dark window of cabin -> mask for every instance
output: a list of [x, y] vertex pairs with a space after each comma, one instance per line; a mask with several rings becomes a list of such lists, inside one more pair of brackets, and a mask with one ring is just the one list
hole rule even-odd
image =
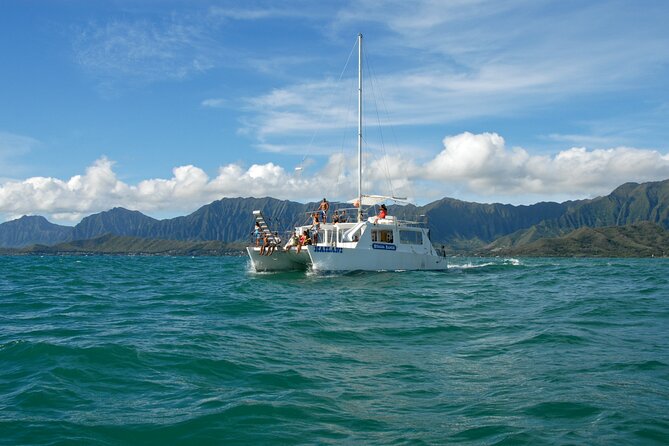
[[422, 232], [420, 231], [400, 230], [400, 244], [414, 244], [421, 245], [423, 242]]

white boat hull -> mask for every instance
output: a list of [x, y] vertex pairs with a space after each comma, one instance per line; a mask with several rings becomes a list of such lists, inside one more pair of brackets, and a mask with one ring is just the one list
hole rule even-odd
[[305, 248], [298, 254], [295, 248], [289, 251], [277, 250], [270, 255], [260, 255], [260, 248], [256, 247], [247, 247], [247, 252], [252, 262], [255, 271], [262, 272], [295, 271], [306, 271], [310, 264], [310, 258]]
[[336, 248], [316, 246], [307, 246], [307, 250], [311, 261], [311, 269], [316, 272], [368, 271], [438, 270], [447, 270], [447, 260], [443, 257], [426, 254], [420, 254], [412, 252], [403, 252], [395, 250], [387, 250], [358, 248]]
[[[311, 225], [298, 226], [290, 236], [294, 244], [298, 236], [303, 247], [300, 253], [277, 251], [269, 256], [260, 256], [259, 248], [246, 248], [256, 271], [282, 271], [311, 269], [316, 272], [426, 270], [446, 270], [447, 264], [446, 259], [434, 249], [431, 243], [428, 229], [420, 226], [420, 222], [401, 221], [388, 215], [385, 204], [381, 204], [381, 210], [377, 216], [364, 219], [364, 206], [372, 206], [392, 197], [363, 195], [362, 182], [362, 116], [363, 83], [362, 78], [362, 34], [358, 34], [358, 197], [352, 202], [357, 215], [357, 221], [350, 222], [332, 217], [333, 221], [328, 224], [327, 217], [319, 222], [320, 209], [327, 215], [327, 202], [324, 198], [318, 211], [309, 212], [314, 218]], [[265, 245], [279, 245], [277, 233], [270, 230], [260, 210], [255, 210], [256, 228], [256, 244], [261, 234]]]

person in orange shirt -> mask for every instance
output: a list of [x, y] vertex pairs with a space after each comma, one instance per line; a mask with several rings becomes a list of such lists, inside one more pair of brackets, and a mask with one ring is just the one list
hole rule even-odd
[[385, 219], [387, 215], [387, 209], [385, 205], [386, 204], [381, 204], [381, 208], [377, 217], [376, 218], [374, 222], [375, 224], [377, 223], [379, 219]]

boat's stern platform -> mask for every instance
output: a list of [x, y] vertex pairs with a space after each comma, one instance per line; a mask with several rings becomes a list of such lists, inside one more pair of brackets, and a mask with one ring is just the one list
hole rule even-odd
[[260, 255], [260, 247], [247, 247], [247, 252], [254, 268], [258, 272], [300, 271], [305, 271], [308, 267], [310, 263], [310, 258], [306, 249], [297, 254], [296, 248], [289, 251], [275, 249], [270, 255]]

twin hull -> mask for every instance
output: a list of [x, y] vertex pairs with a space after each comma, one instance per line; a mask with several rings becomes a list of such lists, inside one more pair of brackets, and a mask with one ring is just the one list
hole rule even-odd
[[388, 270], [392, 271], [399, 270], [437, 270], [446, 269], [447, 265], [445, 258], [437, 256], [390, 250], [376, 249], [346, 248], [318, 249], [328, 247], [309, 246], [308, 250], [311, 260], [311, 268], [315, 271], [349, 271], [364, 270], [371, 271]]
[[338, 247], [308, 245], [302, 248], [299, 255], [294, 248], [290, 251], [275, 251], [269, 256], [260, 256], [258, 248], [248, 247], [247, 250], [256, 271], [263, 272], [290, 271], [303, 271], [309, 269], [319, 272], [334, 271], [429, 270], [442, 270], [447, 268], [446, 258], [437, 255], [423, 254], [393, 250]]

